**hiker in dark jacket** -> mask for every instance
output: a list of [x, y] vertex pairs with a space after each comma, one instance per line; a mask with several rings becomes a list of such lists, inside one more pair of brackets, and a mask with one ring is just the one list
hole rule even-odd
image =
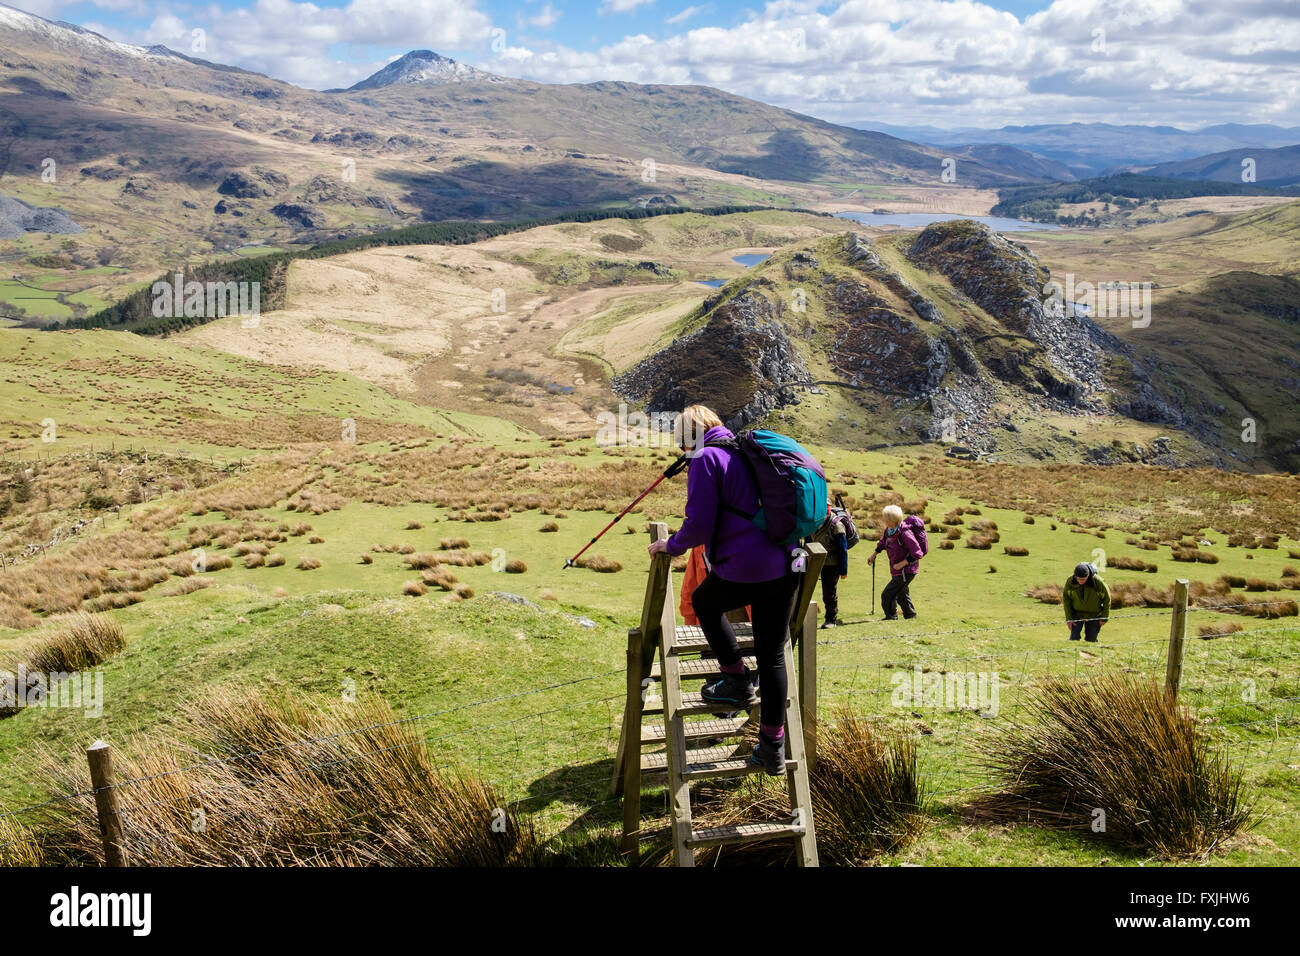
[[828, 517], [826, 523], [811, 536], [811, 540], [822, 545], [827, 550], [827, 557], [821, 571], [821, 581], [825, 618], [822, 628], [833, 628], [842, 623], [838, 617], [838, 598], [837, 591], [838, 581], [846, 578], [848, 573], [848, 544], [846, 530], [840, 518], [828, 502]]
[[1098, 574], [1096, 568], [1088, 563], [1079, 563], [1074, 570], [1074, 574], [1066, 583], [1063, 589], [1063, 604], [1071, 641], [1079, 640], [1082, 633], [1087, 642], [1097, 642], [1100, 630], [1108, 619], [1111, 600], [1108, 587]]
[[773, 775], [784, 773], [784, 733], [787, 680], [784, 651], [801, 577], [793, 570], [788, 550], [769, 540], [765, 532], [746, 516], [758, 510], [758, 488], [744, 461], [732, 449], [706, 446], [711, 442], [735, 438], [713, 411], [699, 404], [684, 409], [675, 435], [685, 451], [693, 454], [689, 464], [685, 518], [679, 530], [666, 541], [652, 542], [648, 552], [681, 555], [696, 545], [705, 544], [710, 571], [691, 596], [694, 610], [723, 675], [703, 686], [701, 696], [707, 702], [729, 710], [752, 707], [760, 701], [752, 674], [746, 666], [726, 612], [750, 605], [758, 682], [762, 689], [760, 736], [751, 759]]
[[881, 605], [885, 620], [897, 620], [897, 608], [901, 606], [904, 618], [911, 619], [917, 616], [910, 594], [909, 585], [919, 570], [919, 562], [922, 556], [921, 546], [910, 530], [903, 526], [904, 514], [898, 505], [889, 505], [882, 510], [886, 529], [868, 563], [872, 565], [883, 550], [889, 559], [891, 578], [881, 594]]

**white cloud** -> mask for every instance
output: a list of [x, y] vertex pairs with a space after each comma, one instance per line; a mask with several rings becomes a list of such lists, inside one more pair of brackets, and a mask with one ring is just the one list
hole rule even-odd
[[683, 22], [692, 17], [711, 8], [711, 4], [707, 5], [695, 5], [689, 6], [678, 13], [666, 18], [664, 22], [673, 25]]
[[549, 1], [538, 14], [526, 20], [529, 24], [540, 29], [548, 29], [554, 25], [560, 18], [561, 14], [553, 8]]
[[652, 0], [603, 0], [598, 10], [599, 14], [614, 13], [624, 13], [629, 12], [643, 5], [654, 2]]

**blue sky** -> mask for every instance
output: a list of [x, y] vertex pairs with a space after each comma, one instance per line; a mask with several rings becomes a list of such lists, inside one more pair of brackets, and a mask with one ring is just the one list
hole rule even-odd
[[547, 82], [625, 81], [708, 85], [839, 122], [867, 121], [944, 127], [1087, 121], [1198, 126], [1224, 122], [1265, 122], [1300, 126], [1300, 0], [774, 0], [762, 4], [721, 0], [100, 0], [17, 0], [19, 9], [89, 27], [114, 39], [137, 44], [162, 43], [179, 51], [254, 70], [309, 88], [348, 86], [410, 49], [428, 48], [498, 74]]

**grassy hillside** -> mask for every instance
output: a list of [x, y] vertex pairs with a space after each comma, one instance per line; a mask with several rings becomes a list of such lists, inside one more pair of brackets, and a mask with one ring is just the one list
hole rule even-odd
[[[638, 618], [646, 565], [644, 534], [612, 533], [595, 548], [624, 567], [607, 575], [561, 565], [663, 466], [652, 451], [593, 451], [589, 443], [433, 443], [369, 449], [304, 445], [290, 458], [131, 509], [126, 530], [111, 528], [95, 542], [110, 549], [120, 534], [159, 536], [188, 563], [190, 546], [203, 539], [211, 566], [227, 555], [234, 566], [200, 575], [208, 588], [168, 597], [171, 582], [147, 589], [136, 604], [111, 612], [126, 628], [127, 649], [104, 664], [105, 714], [91, 727], [72, 710], [31, 710], [0, 721], [0, 812], [46, 798], [43, 782], [19, 771], [40, 751], [79, 765], [88, 732], [120, 743], [139, 733], [166, 740], [178, 705], [222, 685], [337, 703], [350, 680], [359, 700], [382, 698], [426, 740], [438, 764], [475, 768], [519, 811], [534, 812], [545, 830], [609, 842], [617, 831], [618, 805], [606, 793], [622, 698], [625, 631]], [[1138, 865], [1144, 858], [1081, 835], [966, 820], [964, 808], [988, 781], [976, 765], [980, 736], [1017, 717], [1020, 698], [1036, 676], [1117, 669], [1162, 676], [1168, 614], [1156, 608], [1118, 610], [1098, 646], [1066, 645], [1059, 609], [1024, 596], [1029, 587], [1061, 581], [1077, 560], [1136, 556], [1159, 565], [1157, 573], [1108, 569], [1111, 586], [1241, 574], [1277, 582], [1300, 546], [1292, 482], [1195, 471], [1073, 469], [1070, 483], [1037, 470], [817, 449], [833, 483], [869, 529], [883, 501], [907, 502], [960, 534], [949, 551], [939, 530], [915, 591], [920, 618], [887, 624], [873, 614], [865, 547], [853, 552], [840, 612], [850, 626], [819, 634], [819, 703], [825, 713], [838, 703], [919, 738], [922, 770], [934, 797], [922, 839], [888, 861], [933, 864]], [[1281, 864], [1300, 847], [1300, 781], [1284, 753], [1295, 732], [1288, 704], [1300, 679], [1289, 647], [1299, 634], [1292, 619], [1268, 621], [1197, 610], [1192, 627], [1242, 622], [1247, 630], [1219, 641], [1190, 641], [1184, 698], [1241, 763], [1262, 813], [1260, 828], [1213, 858], [1225, 864]], [[1002, 690], [1000, 717], [991, 721], [941, 707], [891, 708], [892, 675], [914, 668], [998, 671]], [[399, 549], [446, 554], [441, 539], [464, 537], [472, 550], [524, 562], [523, 573], [502, 573], [492, 564], [448, 569], [473, 592], [403, 595], [404, 582], [420, 579]], [[1287, 534], [1272, 547], [1230, 547], [1225, 531], [1242, 529], [1220, 513], [1225, 494]], [[1197, 529], [1216, 565], [1174, 563], [1168, 543], [1150, 551], [1125, 542], [1179, 535]], [[650, 517], [680, 522], [683, 484], [673, 481], [628, 519], [638, 532]], [[61, 626], [44, 615], [35, 628], [0, 630], [0, 654], [10, 653]], [[246, 567], [240, 546], [262, 540], [289, 559], [281, 567]], [[979, 521], [996, 523], [1002, 538], [990, 551], [965, 546]], [[56, 582], [76, 542], [58, 545], [43, 559], [44, 575]], [[1234, 591], [1241, 602], [1287, 599], [1295, 593]], [[1154, 479], [1177, 484], [1177, 497], [1143, 495]], [[1257, 685], [1256, 699], [1244, 705], [1234, 694], [1244, 679]], [[259, 537], [279, 522], [293, 531], [285, 542]], [[494, 597], [497, 590], [521, 596], [536, 607]], [[316, 571], [295, 568], [303, 555], [320, 562]], [[1028, 557], [1004, 554], [1010, 544], [1028, 550]], [[277, 492], [276, 481], [290, 481], [293, 494]], [[24, 562], [6, 574], [29, 574]]]

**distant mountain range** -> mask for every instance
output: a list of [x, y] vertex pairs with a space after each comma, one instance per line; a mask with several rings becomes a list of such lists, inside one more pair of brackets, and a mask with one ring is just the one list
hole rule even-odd
[[1221, 124], [1190, 132], [1170, 126], [1115, 125], [1100, 123], [1083, 123], [1006, 126], [996, 129], [973, 127], [942, 129], [930, 126], [900, 126], [868, 121], [847, 124], [856, 128], [876, 130], [920, 143], [948, 149], [976, 144], [1003, 144], [1067, 166], [1079, 178], [1088, 178], [1105, 173], [1180, 161], [1240, 149], [1276, 148], [1300, 143], [1300, 127], [1284, 127], [1267, 124]]

